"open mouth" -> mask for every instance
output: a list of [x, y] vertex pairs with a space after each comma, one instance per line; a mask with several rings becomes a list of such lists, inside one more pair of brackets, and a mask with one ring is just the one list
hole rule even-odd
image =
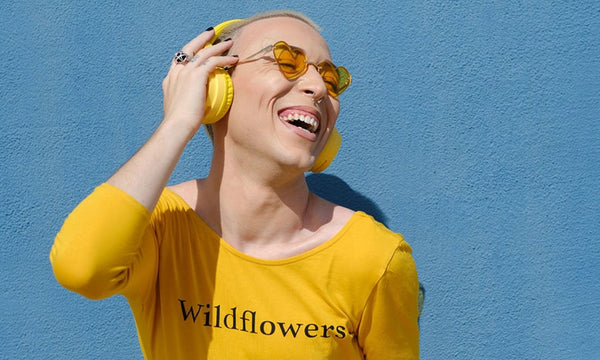
[[305, 131], [313, 134], [317, 132], [319, 128], [319, 122], [312, 115], [304, 113], [300, 113], [293, 111], [286, 110], [280, 115], [280, 119], [289, 123]]

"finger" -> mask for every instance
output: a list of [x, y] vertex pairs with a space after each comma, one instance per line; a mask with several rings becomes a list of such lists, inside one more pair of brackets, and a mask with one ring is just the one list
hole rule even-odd
[[237, 56], [215, 56], [207, 59], [203, 62], [198, 65], [198, 68], [205, 68], [209, 72], [213, 71], [219, 67], [226, 69], [233, 67], [239, 60]]
[[198, 64], [201, 64], [211, 57], [219, 56], [228, 50], [233, 45], [231, 40], [227, 40], [212, 46], [207, 47], [202, 49], [196, 53], [191, 62], [198, 66]]
[[186, 52], [192, 56], [199, 50], [205, 46], [212, 38], [214, 35], [214, 30], [212, 27], [199, 34], [198, 36], [182, 47], [182, 51]]
[[[184, 52], [188, 55], [190, 59], [193, 58], [194, 54], [211, 40], [214, 35], [214, 31], [212, 27], [210, 27], [191, 41], [182, 47], [180, 51]], [[188, 61], [182, 62], [177, 62], [175, 56], [174, 56], [171, 62], [170, 70], [176, 65], [185, 65]]]

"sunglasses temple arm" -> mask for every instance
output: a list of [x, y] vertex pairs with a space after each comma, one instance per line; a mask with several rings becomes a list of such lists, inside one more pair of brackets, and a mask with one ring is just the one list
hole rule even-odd
[[273, 48], [273, 45], [269, 45], [265, 47], [243, 59], [241, 60], [247, 60], [252, 58], [255, 57], [255, 56]]

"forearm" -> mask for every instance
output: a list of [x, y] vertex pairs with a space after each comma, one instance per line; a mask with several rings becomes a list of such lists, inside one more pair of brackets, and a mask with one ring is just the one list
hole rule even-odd
[[193, 135], [194, 130], [186, 128], [166, 119], [161, 124], [147, 142], [113, 175], [106, 182], [122, 190], [134, 198], [151, 212], [156, 204], [186, 145]]

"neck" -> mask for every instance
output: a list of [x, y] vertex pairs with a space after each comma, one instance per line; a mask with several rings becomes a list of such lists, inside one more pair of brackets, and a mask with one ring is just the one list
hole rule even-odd
[[209, 199], [207, 208], [218, 209], [218, 213], [205, 214], [204, 216], [211, 226], [231, 245], [243, 251], [248, 248], [265, 247], [274, 244], [287, 245], [315, 231], [318, 226], [310, 215], [316, 197], [310, 193], [303, 173], [298, 171], [295, 176], [291, 176], [289, 171], [283, 176], [284, 171], [274, 171], [272, 176], [265, 176], [265, 169], [252, 169], [240, 166], [214, 166], [224, 162], [214, 161], [209, 175], [204, 182], [204, 197]]

